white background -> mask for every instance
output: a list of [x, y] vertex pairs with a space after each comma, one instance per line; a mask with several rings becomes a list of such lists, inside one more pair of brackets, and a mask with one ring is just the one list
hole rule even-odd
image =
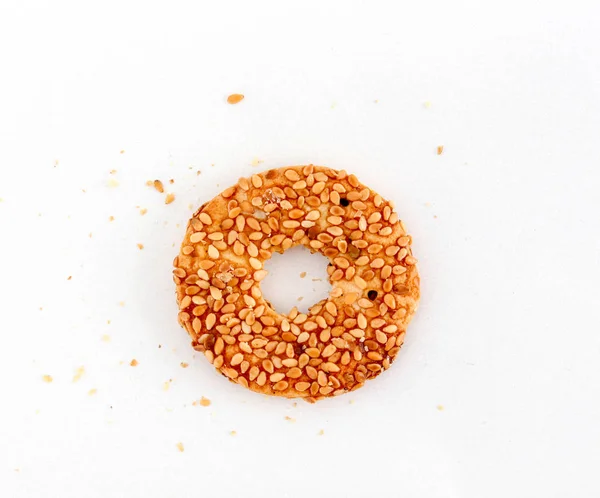
[[[0, 7], [0, 497], [318, 497], [598, 497], [600, 452], [600, 46], [598, 2], [371, 1], [85, 2], [4, 0]], [[355, 172], [360, 180], [393, 201], [413, 236], [422, 278], [422, 302], [395, 367], [359, 391], [315, 404], [263, 397], [225, 381], [190, 345], [177, 323], [171, 267], [191, 211], [245, 174], [272, 167], [310, 162]], [[289, 307], [300, 296], [307, 305], [324, 288], [310, 287], [324, 267], [321, 260], [283, 258], [265, 284]], [[160, 177], [177, 199], [170, 205], [144, 182]], [[243, 93], [246, 99], [234, 107], [224, 101], [229, 93]], [[213, 401], [209, 408], [191, 405], [203, 395]], [[72, 382], [77, 369], [84, 366], [80, 381]]]

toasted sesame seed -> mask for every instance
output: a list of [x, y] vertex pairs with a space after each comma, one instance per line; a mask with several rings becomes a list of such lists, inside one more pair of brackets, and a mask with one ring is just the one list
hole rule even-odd
[[164, 193], [164, 188], [163, 183], [159, 180], [157, 179], [152, 182], [152, 184], [156, 190], [160, 193]]
[[314, 358], [318, 358], [320, 355], [320, 350], [314, 347], [312, 347], [307, 349], [306, 348], [305, 352], [309, 357]]
[[242, 353], [236, 353], [231, 359], [230, 363], [232, 366], [236, 366], [242, 363], [244, 357]]
[[244, 95], [240, 94], [232, 94], [227, 97], [227, 103], [234, 105], [240, 102], [244, 99]]
[[307, 332], [303, 332], [298, 336], [297, 341], [298, 343], [302, 343], [307, 342], [310, 336], [311, 335]]
[[297, 391], [302, 392], [303, 392], [309, 389], [310, 387], [310, 383], [308, 382], [299, 382], [294, 385], [294, 386]]
[[301, 179], [300, 178], [300, 177], [296, 171], [289, 169], [291, 170], [287, 170], [284, 172], [284, 176], [289, 180], [295, 182]]

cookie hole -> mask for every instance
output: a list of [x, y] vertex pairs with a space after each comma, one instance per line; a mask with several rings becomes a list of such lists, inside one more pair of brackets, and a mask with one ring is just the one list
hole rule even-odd
[[344, 198], [340, 198], [340, 205], [344, 207], [346, 207], [350, 204], [349, 203], [348, 199]]
[[377, 298], [378, 294], [378, 292], [374, 290], [369, 290], [367, 294], [368, 299], [372, 301], [373, 301]]
[[[301, 312], [306, 313], [311, 306], [328, 297], [331, 287], [327, 270], [328, 259], [319, 253], [312, 253], [303, 246], [297, 246], [286, 251], [282, 254], [276, 253], [266, 262], [264, 267], [269, 273], [261, 283], [261, 289], [265, 300], [270, 303], [272, 308], [281, 314], [288, 314], [294, 306]], [[306, 273], [304, 277], [299, 276]]]

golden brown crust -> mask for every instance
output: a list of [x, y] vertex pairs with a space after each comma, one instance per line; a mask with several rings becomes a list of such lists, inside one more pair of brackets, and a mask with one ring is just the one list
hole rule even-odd
[[[419, 296], [419, 278], [411, 248], [411, 240], [391, 203], [358, 182], [355, 176], [328, 168], [309, 165], [275, 169], [243, 178], [199, 209], [190, 220], [180, 253], [174, 261], [180, 324], [188, 331], [195, 349], [204, 353], [207, 359], [230, 380], [260, 393], [312, 401], [354, 390], [389, 367], [403, 343], [406, 328], [417, 307]], [[305, 314], [293, 310], [287, 317], [277, 312], [263, 299], [259, 283], [266, 275], [263, 265], [274, 251], [281, 252], [300, 244], [325, 255], [331, 263], [328, 269], [332, 289], [329, 298], [316, 304]]]

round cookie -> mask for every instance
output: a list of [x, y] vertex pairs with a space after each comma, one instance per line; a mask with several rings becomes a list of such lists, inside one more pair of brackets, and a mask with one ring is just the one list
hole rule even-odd
[[[357, 389], [390, 366], [403, 343], [406, 328], [417, 307], [419, 296], [419, 278], [411, 248], [411, 239], [395, 212], [393, 204], [358, 182], [355, 176], [328, 168], [310, 165], [273, 169], [244, 178], [201, 207], [190, 220], [180, 253], [174, 260], [174, 278], [179, 309], [179, 322], [189, 333], [194, 349], [201, 351], [217, 370], [234, 382], [260, 393], [294, 398], [299, 397], [312, 401]], [[267, 275], [264, 265], [274, 251], [281, 252], [300, 244], [329, 258], [328, 272], [332, 289], [328, 298], [312, 306], [306, 315], [294, 309], [289, 315], [278, 314], [263, 297], [259, 284]]]

